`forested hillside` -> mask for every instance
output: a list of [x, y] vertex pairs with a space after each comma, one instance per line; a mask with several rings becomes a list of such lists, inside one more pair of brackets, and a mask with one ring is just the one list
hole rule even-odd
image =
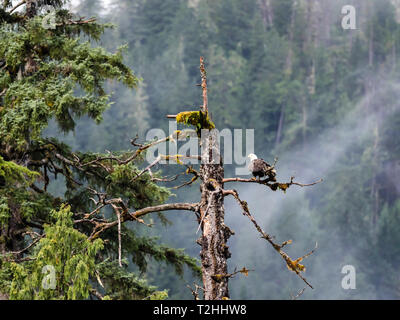
[[[81, 148], [94, 145], [100, 150], [117, 146], [124, 141], [122, 134], [132, 136], [145, 127], [168, 129], [164, 117], [198, 101], [198, 55], [204, 55], [209, 65], [210, 103], [216, 124], [222, 128], [254, 128], [256, 138], [255, 151], [266, 159], [279, 157], [278, 168], [304, 181], [322, 177], [325, 182], [311, 190], [299, 190], [280, 196], [255, 187], [243, 189], [258, 218], [263, 220], [265, 229], [283, 239], [292, 238], [297, 241], [297, 249], [306, 249], [318, 241], [319, 249], [306, 272], [316, 288], [303, 293], [305, 298], [399, 298], [399, 262], [397, 258], [400, 224], [399, 182], [400, 164], [399, 54], [400, 50], [399, 2], [386, 0], [381, 1], [223, 0], [218, 1], [137, 0], [133, 1], [115, 1], [104, 10], [103, 20], [115, 23], [118, 28], [101, 39], [106, 44], [129, 44], [128, 64], [144, 79], [135, 97], [113, 86], [115, 106], [107, 112], [108, 123], [97, 128], [83, 122], [77, 129], [74, 142]], [[239, 235], [231, 243], [234, 254], [230, 263], [232, 269], [243, 264], [255, 270], [245, 279], [237, 278], [231, 282], [233, 298], [265, 299], [287, 298], [302, 285], [263, 244], [239, 219], [235, 208], [227, 203], [227, 221]], [[163, 240], [177, 247], [185, 246], [194, 257], [199, 253], [196, 245], [187, 245], [187, 239], [196, 239], [192, 219], [180, 216], [179, 221], [161, 231]], [[171, 291], [172, 297], [191, 297], [183, 282], [176, 282], [164, 272], [159, 276], [153, 276]], [[341, 7], [347, 4], [354, 5], [357, 13], [357, 30], [344, 30], [341, 26]], [[348, 264], [355, 265], [357, 272], [357, 291], [341, 289], [342, 267]], [[97, 12], [100, 4], [96, 1], [86, 1], [83, 10], [88, 16]], [[146, 122], [135, 125], [135, 120], [144, 118]]]
[[[99, 0], [84, 0], [72, 10], [87, 18], [100, 15], [99, 21], [114, 24], [116, 28], [106, 31], [96, 43], [113, 50], [120, 45], [127, 45], [123, 60], [141, 80], [137, 90], [132, 90], [115, 81], [106, 82], [105, 90], [112, 93], [111, 100], [113, 104], [105, 113], [100, 125], [85, 116], [78, 120], [73, 133], [63, 134], [53, 121], [43, 135], [57, 134], [59, 139], [71, 145], [73, 150], [101, 152], [130, 149], [130, 139], [138, 134], [143, 140], [149, 128], [161, 128], [168, 132], [167, 114], [174, 114], [200, 104], [198, 63], [200, 55], [206, 58], [209, 83], [209, 103], [213, 120], [218, 128], [241, 129], [255, 129], [255, 153], [270, 162], [277, 156], [280, 180], [287, 180], [292, 176], [306, 184], [323, 177], [324, 182], [312, 188], [298, 188], [286, 193], [274, 193], [258, 185], [236, 186], [264, 229], [281, 241], [293, 239], [294, 243], [287, 253], [306, 252], [318, 242], [318, 248], [312, 259], [308, 259], [306, 274], [314, 289], [307, 288], [301, 298], [310, 299], [400, 299], [400, 293], [400, 40], [400, 2], [392, 0], [112, 0], [105, 3]], [[253, 230], [233, 201], [229, 200], [225, 205], [226, 222], [237, 235], [228, 242], [232, 256], [229, 262], [230, 271], [245, 266], [252, 270], [247, 277], [239, 275], [230, 281], [231, 299], [287, 299], [304, 287], [304, 283], [296, 277]], [[199, 254], [197, 227], [194, 217], [180, 213], [169, 213], [165, 217], [155, 218], [155, 226], [150, 230], [140, 225], [134, 230], [135, 236], [158, 237], [157, 242], [176, 248], [185, 248], [185, 252], [196, 259]], [[174, 261], [168, 264], [149, 258], [144, 269], [130, 264], [131, 269], [160, 290], [168, 290], [169, 299], [192, 299], [192, 294], [186, 285], [200, 280], [184, 266], [184, 274], [174, 272]], [[345, 4], [356, 7], [357, 30], [343, 30], [341, 9]], [[357, 290], [344, 290], [341, 285], [344, 265], [353, 265], [357, 273]], [[199, 184], [194, 184], [182, 194], [176, 191], [176, 198], [197, 201]], [[65, 192], [57, 180], [48, 186], [54, 194]], [[233, 176], [235, 165], [225, 167], [225, 176]], [[159, 165], [165, 173], [176, 172]], [[190, 259], [185, 256], [188, 267], [193, 267]], [[174, 223], [163, 224], [165, 218]]]

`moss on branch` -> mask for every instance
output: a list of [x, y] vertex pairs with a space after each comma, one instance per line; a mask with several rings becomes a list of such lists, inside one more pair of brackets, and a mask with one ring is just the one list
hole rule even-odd
[[187, 111], [179, 113], [176, 117], [177, 124], [178, 123], [182, 123], [186, 125], [192, 125], [195, 127], [198, 134], [200, 133], [202, 129], [209, 129], [207, 130], [215, 129], [215, 125], [211, 120], [209, 117], [208, 113], [204, 113], [203, 111]]

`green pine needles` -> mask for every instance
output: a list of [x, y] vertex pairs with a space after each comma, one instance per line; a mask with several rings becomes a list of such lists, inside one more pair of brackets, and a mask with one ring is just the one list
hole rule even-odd
[[[72, 151], [70, 147], [53, 137], [45, 137], [43, 132], [53, 120], [64, 133], [74, 131], [77, 120], [84, 115], [97, 122], [102, 121], [102, 113], [113, 104], [104, 86], [110, 81], [119, 82], [129, 88], [137, 88], [139, 80], [128, 66], [123, 63], [123, 52], [127, 47], [120, 47], [112, 54], [96, 44], [105, 29], [111, 26], [97, 23], [94, 18], [87, 19], [78, 17], [63, 8], [64, 1], [32, 1], [20, 2], [7, 0], [0, 2], [0, 295], [13, 299], [167, 299], [168, 291], [148, 283], [146, 275], [148, 263], [166, 263], [174, 266], [177, 273], [182, 275], [185, 265], [199, 276], [198, 262], [183, 252], [157, 243], [153, 237], [137, 236], [135, 229], [139, 222], [147, 224], [143, 219], [132, 219], [131, 213], [148, 206], [162, 205], [171, 195], [170, 190], [155, 183], [154, 178], [160, 177], [159, 172], [140, 174], [145, 154], [128, 151], [100, 153]], [[43, 22], [47, 14], [45, 9], [49, 4], [56, 9], [54, 28], [47, 28]], [[163, 221], [162, 213], [157, 211]]]
[[[22, 149], [27, 138], [34, 140], [40, 138], [42, 132], [47, 126], [50, 119], [54, 118], [63, 131], [73, 131], [75, 124], [74, 118], [86, 115], [98, 122], [102, 119], [101, 115], [110, 106], [109, 95], [103, 90], [105, 80], [114, 79], [120, 81], [130, 87], [137, 87], [138, 80], [122, 62], [122, 47], [114, 54], [107, 53], [103, 48], [93, 47], [90, 42], [82, 42], [78, 36], [68, 35], [68, 30], [53, 31], [42, 28], [41, 20], [38, 16], [19, 29], [10, 29], [7, 25], [0, 28], [0, 56], [6, 62], [7, 68], [0, 74], [0, 90], [6, 89], [0, 111], [0, 137], [4, 142], [15, 141]], [[27, 71], [26, 61], [27, 57], [32, 63]]]
[[95, 271], [95, 261], [96, 255], [103, 247], [103, 241], [99, 239], [90, 242], [85, 235], [73, 228], [73, 214], [70, 210], [70, 206], [62, 206], [60, 211], [53, 211], [51, 216], [54, 223], [44, 226], [44, 232], [45, 236], [40, 240], [35, 248], [34, 259], [21, 264], [13, 262], [10, 266], [13, 273], [13, 279], [11, 283], [10, 294], [10, 299], [84, 299], [88, 297], [90, 288], [89, 281], [89, 277], [94, 275]]

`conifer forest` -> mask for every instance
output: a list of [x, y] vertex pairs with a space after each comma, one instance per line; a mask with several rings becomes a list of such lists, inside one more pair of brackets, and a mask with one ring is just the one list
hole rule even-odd
[[400, 0], [0, 0], [0, 300], [400, 300]]

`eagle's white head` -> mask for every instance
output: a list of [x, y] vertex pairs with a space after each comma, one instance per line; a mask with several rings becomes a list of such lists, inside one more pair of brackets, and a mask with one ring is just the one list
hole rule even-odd
[[251, 153], [247, 156], [251, 162], [252, 161], [253, 161], [257, 159], [257, 156], [255, 154]]

